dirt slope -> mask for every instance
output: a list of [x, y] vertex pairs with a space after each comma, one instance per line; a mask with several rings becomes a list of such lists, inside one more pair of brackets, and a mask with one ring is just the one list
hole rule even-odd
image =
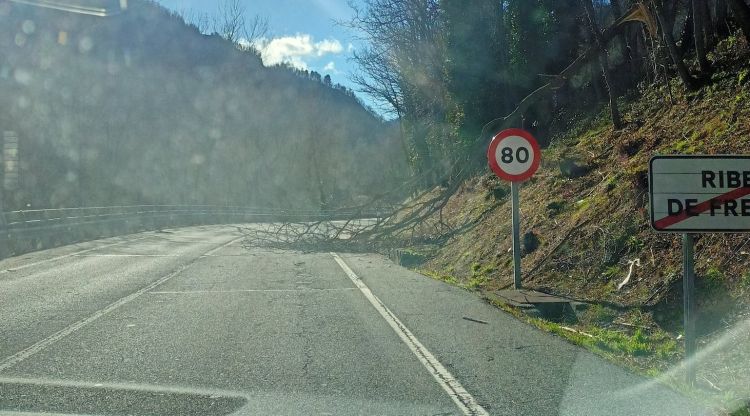
[[[614, 132], [605, 114], [578, 122], [575, 127], [558, 135], [543, 153], [543, 163], [537, 175], [521, 187], [522, 232], [530, 248], [523, 258], [524, 286], [589, 302], [595, 307], [575, 327], [585, 332], [601, 331], [593, 345], [603, 353], [617, 356], [645, 371], [661, 371], [681, 358], [681, 256], [679, 235], [657, 234], [648, 226], [648, 159], [657, 154], [750, 154], [750, 69], [748, 47], [731, 40], [718, 46], [713, 56], [718, 68], [709, 85], [695, 93], [686, 93], [676, 80], [670, 86], [650, 87], [622, 102], [627, 128]], [[509, 187], [488, 171], [464, 183], [437, 217], [421, 226], [422, 236], [434, 237], [446, 229], [460, 230], [439, 245], [414, 247], [429, 259], [419, 267], [426, 274], [484, 292], [509, 287], [512, 282]], [[732, 323], [747, 318], [750, 301], [750, 238], [736, 234], [707, 234], [698, 237], [696, 249], [697, 285], [700, 313], [701, 346], [716, 341]], [[749, 398], [750, 377], [732, 363], [739, 359], [750, 361], [748, 354], [716, 358], [725, 368], [717, 366], [700, 373], [724, 392]], [[618, 290], [632, 267], [629, 283]], [[625, 346], [611, 345], [619, 335]]]

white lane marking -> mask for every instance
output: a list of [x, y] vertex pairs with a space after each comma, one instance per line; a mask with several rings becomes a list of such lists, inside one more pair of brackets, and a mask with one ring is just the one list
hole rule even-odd
[[81, 255], [76, 255], [73, 257], [184, 257], [184, 255], [173, 255], [151, 254], [83, 254]]
[[212, 256], [219, 251], [225, 248], [230, 246], [238, 241], [239, 241], [245, 238], [245, 236], [244, 235], [232, 240], [227, 243], [213, 249], [202, 255], [201, 257], [208, 257]]
[[242, 290], [244, 289], [230, 290], [197, 290], [175, 291], [157, 291], [149, 292], [149, 294], [159, 295], [164, 294], [206, 294], [215, 293], [219, 294], [226, 293], [245, 293], [268, 292], [314, 292], [337, 291], [347, 291], [356, 290], [358, 289], [353, 287], [351, 288], [329, 288], [315, 289], [311, 288], [299, 289], [250, 289]]
[[[170, 386], [129, 383], [97, 382], [91, 382], [68, 380], [46, 379], [11, 377], [0, 377], [0, 384], [18, 384], [45, 387], [66, 387], [80, 389], [100, 389], [157, 393], [178, 394], [205, 396], [218, 396], [228, 398], [242, 398], [249, 399], [248, 395], [242, 392], [226, 390], [177, 386]], [[43, 415], [47, 416], [51, 414], [45, 412]]]
[[331, 253], [331, 255], [351, 280], [409, 348], [417, 357], [424, 366], [447, 393], [464, 415], [479, 416], [490, 415], [461, 384], [393, 313], [385, 305], [352, 270], [337, 253]]
[[121, 241], [106, 245], [94, 247], [76, 252], [47, 259], [36, 262], [30, 263], [8, 268], [9, 269], [0, 270], [0, 274], [8, 273], [47, 263], [67, 258], [74, 257], [97, 250], [108, 248], [123, 244], [142, 240], [152, 236], [150, 234], [145, 236], [125, 241]]
[[[88, 317], [73, 324], [30, 346], [0, 361], [0, 372], [4, 371], [23, 361], [69, 335], [95, 321], [113, 311], [161, 285], [185, 270], [203, 256], [199, 256], [184, 264], [175, 271], [124, 297], [97, 311]], [[228, 245], [238, 240], [239, 238], [231, 241], [219, 247], [219, 249]], [[217, 251], [217, 249], [213, 249], [210, 251]]]

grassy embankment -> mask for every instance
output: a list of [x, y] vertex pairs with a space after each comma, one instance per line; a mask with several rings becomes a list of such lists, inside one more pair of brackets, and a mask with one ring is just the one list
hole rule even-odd
[[[750, 154], [750, 69], [748, 48], [733, 38], [719, 45], [711, 56], [718, 67], [709, 84], [697, 92], [686, 92], [676, 79], [669, 85], [651, 86], [621, 102], [627, 128], [614, 132], [604, 110], [598, 115], [580, 118], [573, 127], [557, 134], [543, 154], [543, 164], [536, 176], [521, 188], [522, 229], [538, 246], [523, 257], [524, 286], [590, 303], [587, 309], [569, 322], [551, 322], [513, 312], [523, 319], [644, 374], [658, 376], [680, 389], [680, 371], [670, 371], [683, 357], [681, 330], [681, 248], [679, 235], [655, 233], [648, 225], [648, 159], [655, 154]], [[718, 348], [697, 370], [704, 398], [722, 402], [729, 410], [750, 399], [750, 335], [734, 326], [750, 318], [750, 240], [742, 235], [703, 234], [696, 241], [699, 348]], [[409, 249], [427, 258], [418, 268], [424, 274], [476, 291], [491, 300], [493, 291], [511, 286], [512, 278], [509, 187], [488, 172], [464, 183], [442, 210], [442, 216], [423, 223], [419, 231], [423, 237], [435, 237], [438, 220], [454, 229], [475, 222], [438, 246], [414, 246]], [[636, 260], [629, 283], [617, 290]]]

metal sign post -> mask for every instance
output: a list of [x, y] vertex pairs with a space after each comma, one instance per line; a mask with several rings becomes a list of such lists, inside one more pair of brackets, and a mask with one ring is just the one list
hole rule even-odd
[[696, 350], [695, 315], [694, 256], [694, 242], [692, 234], [686, 233], [683, 236], [683, 284], [684, 330], [685, 362], [687, 383], [692, 386], [695, 382], [696, 375], [695, 364], [693, 360]]
[[693, 233], [750, 232], [750, 155], [669, 155], [665, 156], [654, 156], [649, 162], [649, 182], [651, 226], [657, 231], [683, 233], [683, 287], [685, 366], [687, 384], [694, 385], [696, 377], [696, 316], [694, 258], [694, 244]]
[[520, 223], [519, 190], [520, 183], [530, 178], [538, 169], [541, 162], [541, 150], [535, 138], [529, 133], [520, 129], [507, 129], [494, 136], [488, 149], [487, 154], [490, 167], [497, 176], [511, 183], [512, 221], [513, 270], [514, 289], [518, 290], [522, 288], [521, 262]]
[[520, 219], [519, 196], [519, 190], [520, 184], [516, 182], [511, 182], [512, 214], [512, 227], [513, 249], [513, 253], [514, 267], [513, 271], [514, 283], [514, 287], [517, 291], [522, 288], [521, 269], [521, 258], [520, 235]]

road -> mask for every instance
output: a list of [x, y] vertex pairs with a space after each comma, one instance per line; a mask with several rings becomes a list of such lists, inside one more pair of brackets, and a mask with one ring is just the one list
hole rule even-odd
[[53, 249], [4, 260], [0, 264], [0, 415], [18, 414], [217, 415], [352, 415], [538, 415], [679, 415], [702, 414], [698, 405], [668, 388], [632, 374], [554, 336], [546, 334], [481, 301], [471, 293], [408, 271], [375, 254], [311, 253], [245, 248], [236, 226], [210, 226], [143, 233]]

